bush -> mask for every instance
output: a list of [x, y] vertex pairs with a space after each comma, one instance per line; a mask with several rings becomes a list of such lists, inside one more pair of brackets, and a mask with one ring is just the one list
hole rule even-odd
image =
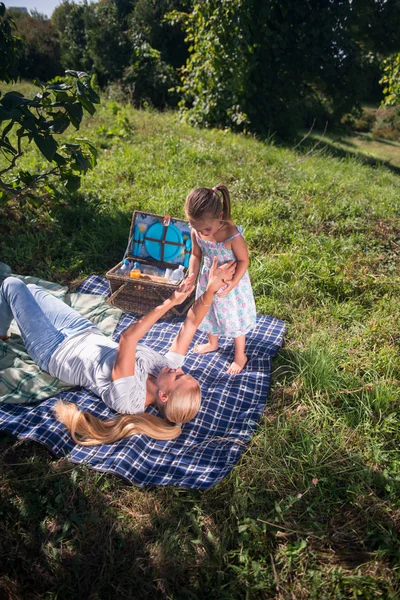
[[395, 141], [400, 139], [400, 106], [396, 110], [391, 111], [377, 122], [376, 126], [373, 130], [373, 136]]
[[161, 58], [161, 53], [150, 45], [139, 33], [132, 33], [133, 52], [131, 59], [131, 64], [125, 69], [122, 80], [123, 84], [128, 90], [131, 103], [138, 107], [145, 102], [150, 104], [159, 108], [163, 108], [167, 105], [177, 105], [177, 98], [176, 94], [171, 94], [169, 90], [178, 83], [175, 69], [166, 63]]
[[348, 115], [346, 115], [342, 123], [353, 131], [366, 133], [372, 131], [376, 123], [376, 116], [373, 111], [368, 111], [358, 108]]

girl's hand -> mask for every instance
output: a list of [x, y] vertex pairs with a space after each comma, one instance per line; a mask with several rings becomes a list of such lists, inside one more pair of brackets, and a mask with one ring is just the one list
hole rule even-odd
[[192, 292], [194, 288], [194, 284], [195, 278], [194, 274], [190, 274], [186, 279], [185, 278], [171, 296], [171, 300], [175, 305], [179, 305], [183, 303]]
[[236, 261], [230, 261], [222, 265], [218, 266], [218, 259], [214, 258], [212, 266], [210, 272], [207, 286], [207, 290], [215, 293], [226, 283], [230, 282], [235, 272], [236, 268]]

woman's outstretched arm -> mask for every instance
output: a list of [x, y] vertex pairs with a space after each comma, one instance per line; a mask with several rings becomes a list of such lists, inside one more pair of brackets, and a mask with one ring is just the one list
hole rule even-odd
[[119, 343], [117, 356], [112, 373], [112, 381], [125, 377], [134, 375], [135, 369], [135, 361], [136, 347], [138, 343], [156, 322], [173, 307], [182, 303], [190, 294], [194, 288], [194, 276], [190, 276], [184, 281], [172, 295], [172, 296], [126, 329], [122, 332]]
[[171, 345], [170, 351], [185, 355], [201, 322], [207, 313], [213, 301], [215, 295], [224, 283], [229, 282], [232, 278], [235, 272], [236, 266], [236, 261], [231, 261], [218, 267], [217, 264], [217, 258], [214, 258], [213, 264], [211, 268], [206, 291], [198, 298], [190, 309], [186, 318], [179, 332]]

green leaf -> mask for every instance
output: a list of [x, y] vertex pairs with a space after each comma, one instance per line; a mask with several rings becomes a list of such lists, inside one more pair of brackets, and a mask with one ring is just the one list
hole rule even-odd
[[65, 143], [64, 145], [63, 143], [62, 149], [67, 151], [67, 152], [71, 154], [72, 153], [80, 148], [80, 145], [78, 144]]
[[39, 135], [35, 135], [33, 139], [39, 149], [48, 161], [51, 162], [58, 147], [57, 143], [51, 135], [47, 136]]
[[60, 134], [64, 132], [68, 127], [70, 123], [70, 119], [64, 114], [60, 112], [56, 114], [54, 119], [51, 123], [50, 128], [49, 126], [49, 131], [56, 134]]
[[91, 153], [93, 156], [98, 157], [98, 153], [97, 149], [89, 139], [85, 138], [76, 138], [76, 142], [77, 141], [86, 145], [88, 149]]
[[84, 79], [89, 78], [89, 75], [85, 72], [83, 71], [67, 70], [66, 69], [65, 73], [77, 79]]
[[84, 155], [81, 151], [77, 151], [74, 156], [75, 160], [75, 165], [74, 163], [71, 165], [74, 170], [85, 173], [91, 168], [91, 164], [89, 159], [86, 157]]
[[0, 106], [0, 122], [1, 122], [12, 119], [18, 119], [21, 115], [21, 114], [20, 110], [16, 109], [7, 110]]
[[36, 122], [34, 118], [29, 116], [24, 116], [20, 121], [20, 125], [22, 126], [24, 130], [26, 130], [35, 134], [38, 132], [38, 128]]
[[95, 113], [95, 109], [93, 105], [85, 96], [81, 95], [78, 94], [78, 100], [83, 107], [88, 112], [92, 115]]
[[76, 85], [77, 85], [77, 89], [78, 97], [80, 96], [84, 96], [86, 98], [91, 102], [96, 104], [100, 103], [100, 99], [98, 95], [91, 87], [87, 82], [78, 81]]
[[59, 91], [55, 93], [56, 102], [58, 103], [62, 103], [66, 102], [67, 103], [71, 101], [71, 95], [64, 91]]
[[0, 148], [3, 148], [4, 151], [9, 154], [13, 155], [13, 156], [17, 154], [17, 150], [12, 146], [8, 138], [9, 137], [5, 137], [1, 139], [0, 140]]
[[74, 175], [70, 175], [66, 180], [64, 184], [67, 190], [71, 192], [75, 192], [79, 189], [81, 182], [81, 178], [78, 176]]
[[56, 152], [53, 157], [53, 161], [57, 163], [58, 166], [65, 166], [67, 163], [67, 161], [63, 156]]
[[54, 91], [59, 92], [72, 89], [72, 86], [65, 83], [60, 83], [58, 84], [54, 84], [46, 85], [46, 89]]
[[8, 134], [11, 130], [14, 124], [14, 123], [12, 120], [4, 129], [1, 135], [2, 138], [6, 138]]
[[82, 105], [78, 102], [76, 102], [72, 104], [67, 104], [65, 105], [65, 109], [67, 112], [69, 116], [72, 123], [76, 129], [79, 129], [79, 127], [83, 117], [83, 112]]
[[7, 92], [3, 97], [0, 102], [0, 103], [5, 109], [10, 110], [17, 108], [24, 105], [35, 107], [40, 107], [40, 103], [37, 102], [24, 97], [23, 95], [18, 92]]

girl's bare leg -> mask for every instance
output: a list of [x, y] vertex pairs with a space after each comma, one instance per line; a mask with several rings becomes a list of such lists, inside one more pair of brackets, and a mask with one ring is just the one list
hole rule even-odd
[[207, 353], [216, 351], [218, 348], [218, 335], [213, 335], [209, 334], [208, 337], [208, 342], [205, 344], [199, 344], [195, 346], [194, 351], [195, 352], [201, 354], [205, 354]]
[[245, 339], [246, 341], [245, 334], [234, 339], [235, 348], [235, 352], [234, 361], [230, 366], [227, 371], [227, 373], [232, 374], [237, 374], [241, 372], [246, 364], [248, 359], [245, 353]]

